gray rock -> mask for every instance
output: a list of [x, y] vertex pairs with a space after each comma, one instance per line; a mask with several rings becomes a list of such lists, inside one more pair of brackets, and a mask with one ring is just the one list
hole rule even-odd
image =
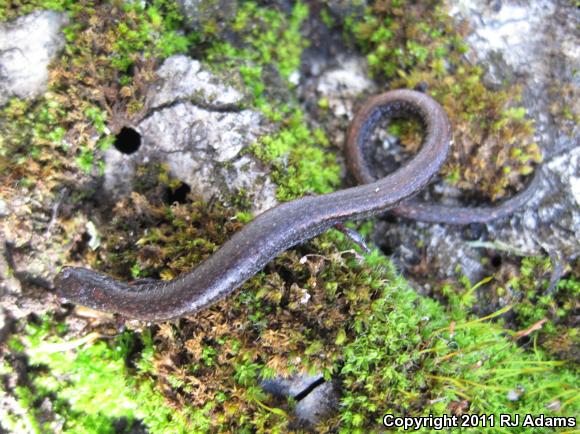
[[[324, 124], [324, 129], [328, 132], [330, 141], [340, 147], [344, 142], [348, 124], [348, 119], [353, 117], [360, 96], [377, 92], [375, 83], [368, 78], [367, 63], [365, 58], [354, 53], [344, 54], [347, 50], [338, 42], [330, 39], [324, 41], [321, 47], [312, 47], [306, 50], [303, 59], [303, 65], [304, 77], [298, 89], [299, 95], [305, 109], [311, 113], [313, 123], [319, 122]], [[342, 157], [342, 152], [338, 152], [338, 157]]]
[[286, 398], [291, 397], [297, 401], [295, 409], [295, 416], [302, 424], [311, 425], [315, 425], [323, 420], [336, 410], [338, 406], [339, 396], [338, 392], [333, 382], [325, 382], [323, 376], [320, 374], [312, 376], [304, 374], [300, 374], [290, 378], [277, 377], [273, 379], [261, 381], [260, 386], [267, 392], [279, 398]]
[[580, 252], [580, 204], [578, 200], [580, 136], [580, 127], [562, 128], [562, 121], [551, 113], [550, 107], [563, 97], [553, 90], [569, 84], [574, 94], [569, 102], [573, 111], [580, 113], [580, 78], [576, 72], [580, 67], [580, 16], [570, 3], [548, 0], [536, 1], [526, 5], [513, 2], [498, 2], [495, 8], [485, 7], [486, 2], [477, 0], [456, 1], [453, 12], [470, 20], [473, 30], [467, 41], [474, 47], [470, 54], [474, 59], [488, 66], [488, 80], [493, 81], [512, 73], [524, 87], [524, 97], [522, 102], [535, 122], [538, 143], [544, 151], [545, 160], [541, 168], [543, 180], [535, 199], [527, 207], [510, 219], [507, 225], [494, 222], [488, 226], [490, 238], [501, 240], [511, 246], [528, 254], [537, 254], [541, 252], [557, 252], [561, 257], [572, 258]]
[[4, 309], [0, 307], [0, 344], [3, 344], [5, 340], [9, 333], [10, 324], [10, 320], [8, 312]]
[[[507, 1], [490, 3], [484, 0], [450, 0], [451, 14], [462, 20], [468, 20], [472, 31], [466, 40], [472, 48], [468, 54], [471, 61], [480, 63], [486, 70], [486, 81], [492, 85], [500, 85], [506, 80], [511, 83], [515, 81], [523, 85], [524, 93], [523, 104], [534, 119], [538, 133], [538, 141], [547, 154], [560, 151], [558, 144], [564, 144], [558, 122], [550, 113], [550, 106], [558, 101], [561, 97], [554, 89], [560, 89], [569, 83], [574, 93], [569, 102], [573, 111], [580, 112], [580, 77], [576, 72], [580, 67], [580, 15], [572, 3], [553, 0], [542, 0], [526, 3]], [[569, 137], [578, 137], [578, 125]]]
[[64, 46], [64, 38], [60, 30], [67, 22], [66, 15], [52, 11], [37, 11], [19, 18], [13, 22], [0, 25], [0, 106], [5, 104], [11, 97], [26, 98], [34, 98], [45, 92], [48, 80], [48, 66], [51, 61]]
[[159, 70], [160, 81], [149, 91], [148, 104], [151, 109], [147, 115], [135, 128], [141, 135], [142, 144], [138, 151], [130, 155], [122, 154], [114, 148], [109, 149], [105, 156], [106, 167], [104, 188], [116, 199], [131, 192], [134, 170], [137, 164], [155, 162], [167, 163], [173, 176], [188, 184], [193, 191], [207, 200], [213, 197], [226, 198], [243, 190], [252, 203], [254, 212], [258, 213], [275, 206], [275, 186], [259, 162], [243, 150], [257, 141], [260, 136], [269, 131], [263, 118], [259, 113], [249, 110], [242, 110], [234, 105], [243, 100], [243, 94], [219, 81], [216, 76], [201, 68], [200, 63], [184, 56], [175, 56], [168, 59]]
[[368, 71], [366, 71], [366, 60], [357, 56], [352, 55], [350, 56], [338, 56], [338, 66], [326, 70], [318, 77], [316, 87], [317, 94], [322, 97], [327, 99], [329, 108], [336, 117], [340, 117], [352, 113], [354, 100], [355, 97], [366, 92], [371, 92], [375, 89], [375, 85], [368, 77]]
[[8, 215], [9, 213], [7, 205], [5, 201], [1, 199], [0, 200], [0, 217], [4, 217]]
[[0, 241], [0, 300], [2, 300], [10, 293], [20, 294], [22, 290], [20, 281], [14, 276], [14, 271], [11, 266], [9, 256], [7, 241], [9, 240], [3, 231]]
[[314, 375], [301, 374], [290, 378], [278, 377], [273, 379], [263, 380], [261, 381], [260, 386], [267, 392], [278, 397], [290, 397], [295, 398], [307, 394], [308, 389], [317, 383], [320, 383], [323, 379], [322, 374]]
[[[40, 189], [29, 189], [22, 187], [15, 195], [13, 191], [5, 197], [8, 214], [0, 219], [0, 309], [7, 311], [12, 319], [17, 320], [33, 312], [40, 315], [46, 312], [58, 310], [60, 303], [55, 294], [50, 291], [52, 278], [70, 246], [62, 242], [61, 238], [54, 237], [53, 219], [58, 213], [58, 205], [62, 199], [61, 195], [47, 195]], [[80, 226], [86, 223], [80, 215], [71, 231], [82, 235], [83, 230]]]
[[500, 225], [496, 223], [489, 225], [491, 235], [509, 245], [530, 255], [548, 252], [556, 254], [563, 259], [571, 259], [577, 257], [580, 251], [580, 145], [577, 141], [577, 146], [567, 151], [546, 160], [541, 169], [543, 179], [535, 198], [526, 208], [509, 220], [509, 225]]
[[337, 410], [340, 396], [333, 382], [325, 382], [314, 389], [296, 404], [295, 413], [297, 418], [307, 422], [311, 425], [315, 425], [321, 422]]
[[[549, 46], [543, 44], [546, 34], [542, 31], [537, 31], [544, 28], [545, 21], [554, 13], [556, 6], [554, 2], [550, 0], [534, 1], [527, 4], [511, 2], [493, 2], [474, 0], [457, 0], [449, 2], [452, 6], [451, 14], [463, 18], [467, 18], [471, 25], [472, 33], [467, 37], [467, 41], [472, 48], [471, 55], [480, 60], [486, 59], [492, 53], [500, 53], [506, 65], [518, 72], [524, 72], [542, 69], [546, 66], [539, 64]], [[540, 51], [533, 53], [528, 50], [532, 45]]]
[[167, 59], [157, 71], [158, 80], [155, 85], [150, 88], [147, 97], [147, 105], [149, 109], [155, 109], [163, 105], [169, 104], [177, 100], [187, 100], [195, 101], [199, 104], [210, 105], [214, 107], [239, 104], [243, 101], [244, 95], [236, 89], [221, 82], [219, 78], [202, 68], [200, 62], [183, 55], [176, 55]]

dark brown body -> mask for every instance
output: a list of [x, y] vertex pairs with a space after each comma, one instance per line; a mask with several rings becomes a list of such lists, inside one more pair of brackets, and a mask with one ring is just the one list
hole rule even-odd
[[[363, 185], [324, 195], [306, 197], [279, 205], [260, 215], [237, 233], [214, 254], [195, 269], [173, 280], [133, 286], [120, 282], [106, 275], [82, 268], [65, 267], [55, 278], [55, 286], [66, 299], [78, 304], [143, 320], [166, 320], [193, 313], [212, 304], [228, 295], [280, 253], [315, 236], [344, 221], [364, 218], [389, 210], [399, 215], [430, 221], [460, 224], [489, 220], [509, 214], [528, 199], [516, 197], [496, 208], [448, 208], [403, 201], [422, 189], [438, 171], [447, 156], [451, 138], [449, 121], [442, 107], [426, 94], [408, 90], [395, 90], [370, 98], [355, 116], [348, 131], [346, 152], [349, 168]], [[364, 147], [374, 127], [381, 119], [409, 115], [417, 116], [424, 125], [425, 135], [421, 149], [414, 158], [394, 173], [375, 181], [364, 161]]]

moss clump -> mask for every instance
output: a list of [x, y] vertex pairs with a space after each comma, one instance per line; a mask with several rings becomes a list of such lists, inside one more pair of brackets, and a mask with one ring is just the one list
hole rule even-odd
[[330, 144], [323, 131], [319, 129], [312, 131], [304, 124], [302, 111], [296, 110], [277, 133], [261, 137], [258, 143], [253, 146], [251, 150], [256, 156], [266, 163], [270, 163], [272, 170], [272, 179], [278, 186], [276, 193], [278, 200], [283, 201], [291, 200], [309, 194], [321, 194], [331, 192], [340, 182], [340, 169], [333, 154], [328, 151]]
[[209, 62], [217, 69], [232, 68], [239, 70], [247, 87], [251, 90], [254, 100], [253, 104], [274, 120], [282, 120], [282, 114], [289, 109], [283, 105], [271, 103], [270, 88], [280, 88], [279, 83], [280, 78], [286, 85], [292, 85], [291, 76], [299, 70], [301, 53], [308, 43], [300, 33], [301, 24], [308, 17], [308, 7], [300, 1], [296, 2], [289, 16], [285, 15], [274, 9], [260, 6], [255, 2], [250, 1], [241, 4], [231, 25], [231, 29], [235, 35], [230, 42], [219, 39], [214, 35], [202, 35], [203, 40], [209, 38], [212, 42], [204, 54]]
[[510, 188], [519, 187], [521, 175], [528, 175], [533, 169], [533, 164], [541, 160], [540, 150], [532, 140], [533, 129], [531, 121], [526, 119], [526, 109], [517, 106], [520, 90], [516, 87], [504, 90], [490, 90], [483, 85], [483, 69], [467, 62], [464, 58], [467, 48], [453, 20], [447, 15], [441, 2], [437, 0], [417, 3], [404, 0], [385, 0], [374, 3], [362, 21], [350, 20], [346, 25], [366, 54], [372, 71], [379, 77], [388, 80], [391, 88], [414, 88], [419, 85], [427, 86], [428, 90], [445, 108], [452, 122], [454, 144], [449, 161], [442, 170], [447, 180], [467, 191], [479, 192], [495, 200], [504, 196]]
[[569, 135], [572, 135], [576, 126], [580, 123], [580, 105], [578, 102], [580, 94], [578, 87], [573, 84], [559, 81], [553, 84], [549, 90], [550, 98], [552, 102], [549, 108], [550, 113], [557, 125], [558, 129]]
[[26, 187], [34, 185], [38, 179], [43, 179], [46, 184], [52, 185], [56, 174], [62, 167], [61, 159], [54, 156], [66, 152], [68, 145], [65, 140], [66, 131], [57, 121], [64, 115], [61, 107], [55, 102], [43, 101], [33, 104], [13, 98], [4, 108], [0, 109], [0, 128], [3, 132], [0, 136], [0, 176], [3, 180], [6, 187], [18, 185]]
[[[340, 425], [344, 432], [367, 432], [380, 426], [383, 414], [409, 415], [476, 414], [502, 414], [529, 414], [573, 415], [578, 409], [576, 382], [579, 376], [573, 366], [564, 367], [565, 363], [552, 361], [537, 347], [531, 354], [505, 336], [506, 329], [491, 320], [509, 311], [509, 307], [483, 318], [473, 318], [467, 313], [471, 305], [470, 288], [463, 293], [449, 293], [450, 307], [446, 309], [434, 301], [420, 297], [403, 286], [400, 294], [380, 297], [372, 305], [372, 313], [363, 317], [356, 317], [353, 324], [359, 334], [345, 346], [343, 363], [340, 372], [344, 384]], [[552, 432], [530, 428], [521, 432]], [[501, 432], [496, 423], [496, 430], [488, 430]], [[482, 432], [480, 427], [472, 432]]]
[[[578, 374], [563, 362], [550, 361], [538, 347], [531, 353], [516, 345], [500, 322], [493, 322], [509, 311], [509, 307], [482, 319], [469, 316], [474, 288], [449, 292], [449, 308], [415, 294], [397, 274], [388, 260], [375, 251], [362, 262], [339, 233], [331, 232], [275, 259], [268, 269], [248, 281], [237, 294], [189, 318], [153, 327], [141, 335], [141, 351], [134, 351], [131, 335], [123, 335], [109, 346], [102, 342], [91, 348], [57, 342], [70, 348], [66, 351], [47, 352], [48, 335], [59, 335], [59, 330], [52, 329], [39, 340], [25, 338], [33, 361], [50, 366], [50, 373], [43, 370], [31, 373], [34, 394], [53, 384], [53, 391], [63, 402], [55, 413], [69, 416], [74, 424], [85, 413], [95, 416], [120, 400], [119, 415], [129, 420], [140, 420], [153, 432], [192, 430], [219, 432], [256, 432], [290, 431], [292, 402], [280, 403], [262, 391], [258, 380], [282, 373], [321, 372], [341, 383], [342, 395], [340, 413], [316, 427], [321, 431], [367, 432], [380, 430], [382, 417], [386, 412], [400, 415], [482, 413], [573, 415], [578, 412]], [[172, 205], [173, 212], [158, 217], [167, 242], [185, 244], [190, 226], [207, 233], [203, 240], [224, 236], [214, 222], [197, 213], [201, 205]], [[179, 254], [163, 245], [158, 255], [170, 268], [182, 272], [193, 265], [179, 262]], [[120, 385], [106, 400], [93, 395], [109, 386], [112, 377]], [[155, 411], [145, 400], [143, 392], [155, 397]], [[129, 401], [124, 397], [125, 384], [135, 392]], [[153, 390], [160, 390], [166, 399], [163, 405]], [[103, 365], [91, 366], [96, 355]], [[63, 374], [68, 381], [64, 383], [54, 380]], [[118, 254], [132, 254], [126, 246]], [[181, 208], [190, 208], [188, 213], [174, 212]], [[75, 391], [74, 404], [67, 391]], [[145, 228], [135, 238], [148, 235]], [[184, 222], [184, 215], [195, 216]]]
[[[144, 336], [143, 341], [137, 341], [132, 333], [126, 332], [116, 336], [109, 342], [100, 339], [108, 337], [95, 332], [75, 340], [62, 340], [67, 328], [47, 317], [27, 325], [18, 338], [13, 337], [9, 345], [16, 354], [26, 354], [28, 371], [25, 378], [20, 378], [20, 385], [13, 391], [25, 413], [18, 418], [10, 414], [0, 422], [1, 426], [14, 432], [27, 431], [31, 432], [108, 433], [131, 432], [137, 423], [141, 423], [152, 433], [174, 432], [185, 433], [190, 427], [202, 428], [186, 424], [182, 413], [174, 411], [166, 405], [162, 396], [155, 388], [151, 380], [145, 374], [138, 378], [130, 373], [144, 372], [152, 352], [151, 341]], [[145, 348], [134, 355], [137, 342]], [[8, 366], [3, 375], [11, 373]], [[193, 415], [197, 412], [192, 409], [188, 409]]]
[[575, 313], [578, 308], [578, 302], [580, 295], [580, 283], [578, 274], [573, 267], [571, 275], [560, 280], [555, 288], [546, 293], [553, 268], [550, 258], [536, 257], [528, 257], [523, 259], [520, 268], [504, 284], [495, 289], [500, 296], [505, 297], [509, 296], [513, 300], [515, 317], [513, 320], [514, 326], [524, 331], [536, 325], [540, 330], [538, 334], [538, 342], [545, 351], [557, 357], [568, 360], [579, 361], [580, 336], [575, 325]]
[[63, 12], [69, 8], [74, 4], [74, 0], [2, 0], [0, 3], [0, 22], [12, 20], [37, 10], [53, 10]]
[[[191, 268], [191, 264], [196, 264], [209, 256], [234, 233], [240, 229], [242, 225], [236, 218], [236, 211], [232, 209], [227, 210], [220, 206], [209, 207], [203, 202], [196, 199], [185, 204], [166, 204], [167, 191], [174, 185], [175, 179], [169, 178], [166, 166], [156, 165], [149, 165], [138, 169], [136, 183], [142, 180], [159, 182], [154, 188], [146, 183], [136, 188], [132, 195], [120, 201], [115, 207], [106, 231], [109, 235], [102, 239], [102, 249], [88, 258], [94, 267], [103, 269], [124, 279], [151, 277], [170, 279]], [[127, 236], [128, 232], [135, 235], [131, 237]]]

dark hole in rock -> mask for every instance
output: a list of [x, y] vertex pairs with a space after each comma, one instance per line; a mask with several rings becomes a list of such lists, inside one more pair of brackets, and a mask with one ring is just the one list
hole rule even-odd
[[395, 250], [395, 248], [389, 244], [387, 243], [381, 243], [379, 247], [384, 254], [384, 255], [388, 256], [392, 256], [394, 254]]
[[76, 240], [73, 245], [71, 251], [71, 256], [74, 258], [80, 258], [86, 250], [91, 239], [91, 235], [87, 232], [83, 232], [80, 239]]
[[114, 145], [117, 150], [125, 154], [131, 154], [137, 151], [141, 144], [141, 136], [135, 129], [128, 127], [123, 127], [120, 132], [116, 136]]
[[428, 88], [428, 83], [424, 82], [419, 82], [414, 88], [416, 91], [424, 93], [427, 92]]
[[126, 72], [126, 75], [132, 77], [134, 76], [136, 71], [135, 64], [132, 64], [128, 66], [125, 72]]
[[166, 193], [167, 201], [170, 204], [177, 202], [181, 204], [185, 204], [187, 200], [187, 196], [191, 191], [191, 187], [186, 183], [182, 182], [175, 188], [168, 188]]
[[131, 420], [125, 417], [119, 418], [110, 418], [111, 421], [114, 428], [114, 432], [125, 432], [135, 434], [144, 434], [148, 432], [146, 427], [141, 421], [137, 420], [138, 421]]
[[382, 215], [381, 214], [380, 219], [383, 221], [392, 224], [396, 224], [397, 222], [397, 218], [395, 215], [388, 213], [386, 213]]
[[493, 267], [497, 268], [501, 266], [502, 262], [502, 257], [499, 255], [495, 255], [491, 257], [490, 262]]
[[487, 234], [487, 230], [485, 225], [478, 223], [475, 223], [464, 226], [462, 229], [462, 239], [466, 241], [474, 241], [483, 238]]

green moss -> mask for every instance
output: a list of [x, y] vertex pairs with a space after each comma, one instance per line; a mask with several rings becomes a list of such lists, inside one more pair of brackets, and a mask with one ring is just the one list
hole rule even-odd
[[235, 18], [231, 24], [231, 29], [236, 33], [235, 43], [220, 40], [216, 35], [206, 35], [198, 36], [201, 40], [209, 38], [212, 42], [203, 54], [214, 68], [220, 70], [237, 69], [242, 76], [245, 84], [253, 95], [253, 104], [274, 120], [281, 120], [287, 109], [282, 105], [272, 102], [268, 90], [268, 84], [279, 85], [276, 77], [267, 77], [272, 71], [288, 86], [294, 86], [290, 81], [291, 76], [299, 70], [301, 53], [308, 43], [300, 33], [301, 24], [308, 17], [308, 7], [298, 0], [293, 8], [291, 14], [287, 16], [274, 9], [260, 6], [255, 2], [244, 2], [240, 5]]
[[36, 10], [53, 10], [63, 12], [69, 8], [74, 4], [74, 0], [0, 0], [0, 22], [14, 19], [18, 17], [32, 12]]
[[[447, 293], [452, 299], [447, 310], [434, 301], [419, 297], [403, 285], [397, 296], [383, 296], [373, 304], [372, 314], [357, 318], [353, 321], [359, 335], [345, 347], [345, 361], [341, 371], [344, 382], [343, 410], [340, 417], [342, 429], [346, 432], [366, 432], [370, 429], [377, 429], [385, 413], [404, 415], [453, 414], [455, 405], [465, 401], [471, 414], [546, 414], [548, 405], [557, 402], [563, 406], [561, 412], [549, 413], [556, 415], [573, 415], [577, 410], [577, 374], [573, 367], [563, 368], [564, 362], [553, 362], [537, 347], [533, 353], [527, 353], [510, 339], [505, 337], [505, 329], [500, 324], [489, 321], [495, 316], [507, 313], [508, 307], [485, 319], [474, 319], [469, 317], [467, 308], [471, 303], [466, 295], [475, 289], [470, 287], [465, 293]], [[507, 394], [519, 396], [511, 401]], [[535, 428], [522, 432], [540, 432]]]
[[282, 77], [288, 79], [292, 73], [299, 69], [301, 53], [306, 44], [300, 33], [300, 25], [308, 15], [308, 7], [300, 1], [296, 3], [288, 20], [276, 10], [262, 7], [253, 2], [244, 2], [232, 26], [233, 31], [248, 32], [244, 42], [251, 47], [252, 52], [248, 57], [262, 65], [274, 64]]
[[520, 269], [496, 288], [497, 293], [504, 297], [509, 297], [513, 300], [515, 317], [512, 321], [520, 330], [525, 330], [538, 324], [542, 325], [538, 332], [538, 344], [547, 352], [559, 358], [579, 361], [580, 357], [577, 350], [580, 344], [580, 337], [574, 323], [574, 313], [577, 308], [576, 301], [580, 296], [580, 285], [577, 272], [572, 272], [570, 276], [560, 280], [555, 288], [546, 293], [553, 270], [553, 265], [549, 257], [527, 257], [522, 259]]
[[146, 5], [140, 2], [128, 2], [123, 5], [123, 11], [127, 19], [118, 21], [113, 30], [117, 37], [113, 44], [113, 50], [115, 54], [112, 60], [112, 67], [120, 71], [127, 71], [136, 62], [139, 57], [163, 59], [175, 54], [187, 52], [189, 44], [189, 39], [178, 31], [181, 25], [182, 20], [177, 3], [165, 0], [156, 0]]
[[[28, 356], [28, 384], [17, 388], [15, 393], [21, 407], [26, 410], [27, 425], [35, 432], [101, 433], [129, 432], [137, 419], [152, 433], [168, 432], [183, 433], [200, 426], [186, 424], [184, 415], [169, 408], [161, 394], [155, 390], [152, 381], [145, 376], [139, 379], [131, 374], [127, 364], [136, 341], [132, 333], [126, 332], [117, 336], [109, 342], [98, 340], [101, 336], [96, 332], [74, 341], [65, 341], [60, 337], [65, 331], [61, 325], [45, 317], [39, 324], [29, 324], [20, 338], [11, 344], [13, 349], [19, 351], [24, 350]], [[48, 420], [38, 404], [44, 401], [51, 402], [52, 420]], [[146, 358], [151, 349], [146, 347], [141, 357]], [[197, 410], [184, 408], [192, 414], [197, 414]], [[146, 366], [146, 362], [139, 365]]]
[[321, 130], [312, 131], [304, 124], [302, 112], [296, 110], [283, 128], [275, 134], [261, 137], [258, 143], [252, 147], [252, 152], [263, 161], [271, 164], [273, 170], [271, 175], [277, 186], [277, 199], [281, 201], [291, 200], [304, 195], [314, 193], [319, 194], [331, 192], [340, 182], [340, 169], [333, 154], [328, 151], [329, 141]]
[[53, 177], [52, 170], [61, 168], [59, 159], [54, 156], [64, 152], [69, 148], [65, 138], [65, 129], [58, 123], [63, 114], [63, 109], [57, 102], [44, 100], [33, 104], [13, 98], [4, 108], [0, 109], [0, 127], [2, 131], [0, 138], [0, 173], [8, 186], [25, 177], [32, 176], [49, 180]]

